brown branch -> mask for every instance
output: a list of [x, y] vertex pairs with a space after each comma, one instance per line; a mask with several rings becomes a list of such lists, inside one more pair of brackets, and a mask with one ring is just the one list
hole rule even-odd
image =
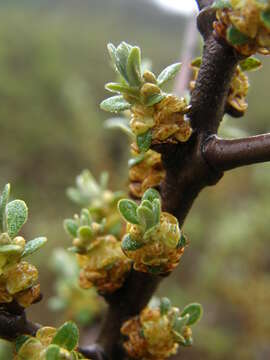
[[35, 336], [36, 332], [40, 327], [40, 325], [31, 322], [27, 320], [26, 314], [24, 309], [19, 306], [16, 302], [12, 302], [12, 303], [4, 305], [0, 307], [0, 338], [11, 341], [16, 339], [20, 335], [28, 335]]
[[252, 164], [270, 161], [270, 134], [262, 134], [262, 135], [230, 140], [222, 139], [215, 136], [209, 137], [203, 146], [203, 155], [210, 166], [219, 171], [227, 171], [235, 168]]
[[[166, 171], [166, 178], [161, 187], [162, 202], [163, 210], [171, 213], [178, 218], [179, 224], [182, 226], [189, 211], [194, 201], [203, 188], [216, 184], [222, 176], [223, 172], [209, 165], [202, 151], [206, 139], [216, 134], [224, 113], [225, 105], [231, 80], [240, 57], [230, 46], [214, 38], [212, 25], [215, 18], [215, 11], [211, 8], [205, 8], [198, 16], [198, 27], [205, 41], [201, 67], [195, 89], [192, 94], [191, 103], [192, 107], [189, 116], [194, 132], [191, 138], [187, 143], [157, 145], [154, 149], [162, 154], [163, 165]], [[106, 354], [110, 360], [122, 360], [126, 358], [121, 345], [123, 340], [120, 333], [120, 329], [123, 322], [130, 317], [138, 314], [148, 302], [154, 293], [162, 278], [160, 277], [132, 271], [122, 288], [107, 298], [109, 308], [99, 337], [98, 342], [104, 349]], [[211, 5], [212, 1], [197, 0], [200, 9]]]

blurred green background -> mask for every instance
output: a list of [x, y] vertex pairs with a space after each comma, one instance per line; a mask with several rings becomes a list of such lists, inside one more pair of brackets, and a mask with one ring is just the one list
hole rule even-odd
[[[89, 168], [97, 177], [103, 169], [111, 172], [110, 185], [115, 191], [127, 187], [127, 176], [128, 142], [124, 135], [103, 129], [103, 122], [108, 116], [99, 109], [99, 103], [105, 96], [104, 83], [115, 79], [110, 67], [105, 45], [110, 41], [116, 44], [123, 40], [142, 46], [143, 56], [153, 60], [153, 70], [157, 72], [170, 63], [178, 61], [181, 57], [188, 18], [161, 9], [149, 0], [10, 0], [0, 4], [0, 185], [11, 182], [13, 197], [23, 198], [29, 206], [30, 218], [23, 230], [27, 240], [39, 234], [49, 237], [49, 244], [31, 261], [39, 267], [44, 301], [30, 309], [30, 317], [39, 323], [57, 325], [63, 322], [64, 315], [47, 309], [47, 301], [54, 293], [55, 275], [48, 266], [54, 248], [70, 246], [70, 242], [62, 228], [62, 221], [79, 209], [66, 198], [65, 188], [74, 183], [75, 176], [84, 168]], [[187, 302], [197, 301], [203, 304], [205, 311], [204, 317], [195, 332], [195, 347], [182, 351], [181, 359], [237, 360], [270, 359], [270, 260], [268, 227], [270, 218], [270, 163], [236, 170], [226, 175], [216, 187], [205, 190], [198, 199], [185, 225], [185, 232], [190, 239], [190, 244], [177, 271], [161, 287], [158, 293], [171, 297], [175, 305], [184, 306]], [[227, 119], [223, 132], [255, 134], [269, 131], [269, 86], [270, 62], [264, 57], [262, 70], [250, 76], [249, 110], [244, 119]], [[8, 359], [9, 355], [0, 353], [0, 360]]]

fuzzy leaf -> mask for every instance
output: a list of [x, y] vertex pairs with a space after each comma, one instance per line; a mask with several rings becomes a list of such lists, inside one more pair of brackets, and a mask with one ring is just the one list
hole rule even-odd
[[136, 139], [137, 145], [139, 149], [140, 152], [144, 152], [143, 153], [148, 151], [151, 145], [152, 139], [152, 133], [151, 129], [150, 129], [145, 132], [145, 133], [138, 135]]
[[130, 235], [131, 234], [126, 234], [123, 239], [121, 245], [121, 246], [124, 251], [134, 251], [142, 247], [143, 245], [143, 243], [138, 242], [132, 239]]
[[150, 107], [158, 103], [165, 98], [165, 95], [161, 94], [155, 94], [151, 95], [146, 99], [145, 104], [146, 106]]
[[78, 225], [75, 220], [71, 219], [65, 219], [64, 222], [64, 228], [68, 234], [69, 234], [73, 237], [77, 237]]
[[170, 299], [169, 299], [165, 297], [161, 299], [160, 304], [160, 312], [162, 316], [167, 314], [170, 310], [172, 306], [171, 303]]
[[137, 215], [139, 219], [140, 225], [141, 223], [144, 227], [145, 232], [154, 226], [154, 215], [152, 210], [151, 210], [147, 207], [140, 205], [137, 209]]
[[233, 45], [241, 45], [246, 44], [249, 40], [249, 39], [246, 35], [242, 33], [236, 28], [232, 26], [230, 26], [227, 30], [227, 40]]
[[153, 210], [153, 208], [151, 202], [148, 200], [142, 200], [141, 205], [141, 206], [149, 208], [152, 212]]
[[129, 55], [132, 48], [130, 45], [124, 42], [123, 42], [117, 47], [116, 52], [116, 66], [119, 72], [126, 81], [129, 82], [128, 76], [127, 73], [127, 64]]
[[131, 105], [123, 98], [124, 97], [120, 95], [118, 96], [114, 96], [104, 100], [100, 105], [100, 108], [105, 111], [117, 113], [125, 110], [130, 109]]
[[17, 235], [21, 228], [25, 223], [27, 221], [28, 215], [28, 210], [27, 206], [24, 201], [20, 200], [15, 200], [7, 204], [6, 209], [6, 215], [7, 231], [10, 237], [13, 238]]
[[147, 190], [146, 191], [143, 196], [142, 199], [143, 200], [150, 200], [148, 201], [152, 202], [156, 199], [160, 200], [160, 195], [158, 191], [152, 188], [151, 188]]
[[131, 86], [139, 87], [140, 86], [142, 82], [141, 67], [141, 52], [139, 47], [133, 47], [129, 54], [127, 63], [127, 67], [126, 69], [129, 82]]
[[9, 244], [5, 245], [0, 245], [0, 254], [3, 255], [20, 255], [18, 254], [22, 253], [22, 247], [18, 245], [12, 244]]
[[162, 86], [167, 82], [175, 78], [175, 77], [180, 70], [181, 66], [181, 63], [175, 63], [165, 68], [160, 74], [157, 79], [158, 86]]
[[187, 314], [189, 314], [189, 319], [187, 323], [188, 326], [192, 325], [199, 321], [202, 316], [203, 312], [203, 310], [201, 304], [197, 303], [193, 303], [188, 305], [182, 310], [181, 317], [183, 317]]
[[6, 231], [4, 222], [5, 216], [5, 209], [9, 198], [10, 190], [10, 184], [6, 184], [1, 194], [0, 201], [0, 230], [5, 231], [5, 229]]
[[266, 11], [262, 11], [260, 16], [262, 21], [267, 28], [270, 29], [270, 11], [268, 10]]
[[120, 129], [132, 139], [136, 138], [135, 137], [129, 125], [129, 121], [125, 118], [124, 117], [122, 117], [117, 118], [111, 118], [105, 121], [104, 123], [104, 127], [107, 129]]
[[175, 331], [180, 334], [181, 334], [182, 331], [184, 326], [186, 326], [188, 324], [190, 317], [190, 315], [188, 314], [184, 315], [186, 316], [175, 318], [173, 325], [173, 327], [174, 331]]
[[55, 345], [52, 344], [51, 346], [50, 344], [46, 351], [46, 360], [61, 360], [60, 354], [61, 350], [61, 348], [59, 346]]
[[259, 69], [262, 65], [261, 61], [258, 59], [254, 57], [250, 57], [246, 59], [242, 61], [241, 61], [239, 65], [240, 65], [242, 71], [253, 71]]
[[27, 242], [24, 249], [22, 256], [22, 257], [26, 257], [36, 252], [37, 251], [46, 244], [47, 240], [47, 238], [45, 237], [39, 237]]
[[68, 350], [69, 351], [71, 351], [77, 346], [79, 338], [79, 332], [78, 328], [74, 322], [69, 321], [69, 322], [64, 323], [58, 330], [52, 341], [52, 344], [57, 345]]
[[139, 224], [139, 221], [136, 210], [137, 212], [138, 205], [134, 201], [126, 199], [123, 199], [118, 202], [118, 208], [120, 213], [126, 221], [127, 221], [132, 224]]
[[134, 158], [129, 159], [128, 163], [128, 167], [131, 168], [136, 165], [137, 165], [142, 162], [145, 158], [145, 154], [143, 153], [139, 155]]
[[159, 199], [154, 199], [152, 203], [153, 210], [154, 216], [154, 224], [156, 225], [160, 222], [161, 208], [161, 203]]
[[105, 85], [105, 89], [107, 89], [107, 90], [115, 93], [119, 93], [126, 94], [132, 96], [136, 98], [139, 96], [139, 91], [127, 85], [119, 83], [108, 83]]

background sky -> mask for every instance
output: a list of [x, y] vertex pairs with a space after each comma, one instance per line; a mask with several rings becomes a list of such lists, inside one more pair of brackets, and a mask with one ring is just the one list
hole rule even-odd
[[187, 14], [190, 14], [198, 9], [196, 5], [195, 0], [188, 0], [186, 1], [182, 0], [155, 0], [157, 3], [163, 7], [167, 8], [167, 9], [175, 12], [176, 11]]

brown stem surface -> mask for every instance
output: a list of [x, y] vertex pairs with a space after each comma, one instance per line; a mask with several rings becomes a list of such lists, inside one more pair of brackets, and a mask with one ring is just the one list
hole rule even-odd
[[203, 147], [203, 154], [209, 165], [218, 171], [224, 171], [231, 170], [235, 168], [252, 164], [270, 161], [270, 134], [262, 134], [262, 135], [230, 140], [218, 138], [216, 135], [208, 138]]

